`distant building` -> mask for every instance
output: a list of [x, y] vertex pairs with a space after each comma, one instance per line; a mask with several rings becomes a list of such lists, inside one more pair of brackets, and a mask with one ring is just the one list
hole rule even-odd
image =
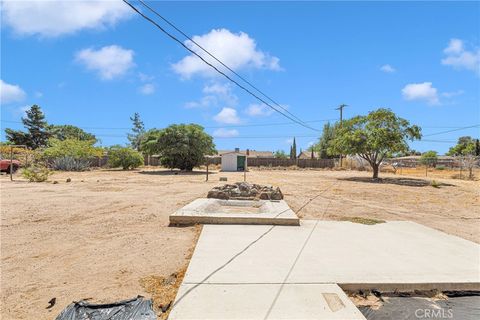
[[[312, 151], [304, 151], [300, 153], [297, 158], [300, 159], [312, 159]], [[314, 151], [313, 154], [313, 159], [319, 159], [319, 152]]]
[[233, 172], [242, 171], [246, 170], [247, 166], [247, 157], [245, 153], [241, 153], [239, 149], [235, 149], [235, 151], [226, 152], [221, 154], [221, 170], [227, 172]]
[[233, 152], [237, 152], [247, 156], [249, 158], [274, 158], [274, 153], [270, 151], [260, 151], [247, 149], [245, 150], [240, 150], [237, 148], [234, 150], [219, 150], [218, 153], [218, 157], [220, 157], [224, 154]]

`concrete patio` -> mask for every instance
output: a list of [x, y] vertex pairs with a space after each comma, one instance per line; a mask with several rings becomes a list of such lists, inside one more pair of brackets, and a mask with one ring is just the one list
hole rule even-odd
[[[348, 222], [302, 220], [300, 227], [277, 226], [205, 225], [170, 315], [170, 319], [279, 319], [363, 319], [363, 317], [339, 288], [353, 290], [374, 288], [382, 291], [435, 290], [480, 290], [480, 274], [478, 268], [480, 260], [480, 246], [472, 242], [434, 230], [412, 222], [395, 221], [374, 225], [365, 225]], [[337, 307], [332, 308], [325, 298], [330, 293], [334, 293]]]

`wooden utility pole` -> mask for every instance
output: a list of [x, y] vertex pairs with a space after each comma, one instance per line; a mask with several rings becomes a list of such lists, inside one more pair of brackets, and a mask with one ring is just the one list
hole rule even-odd
[[[342, 126], [343, 120], [343, 108], [347, 106], [349, 106], [345, 104], [341, 104], [338, 108], [335, 109], [340, 111], [340, 127]], [[340, 167], [342, 167], [342, 160], [343, 156], [344, 155], [340, 154]]]

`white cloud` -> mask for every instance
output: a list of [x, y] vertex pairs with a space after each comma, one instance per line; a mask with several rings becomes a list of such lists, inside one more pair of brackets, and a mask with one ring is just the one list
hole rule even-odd
[[273, 110], [266, 105], [264, 104], [250, 104], [245, 111], [248, 115], [253, 117], [264, 116], [268, 116], [272, 114], [273, 112]]
[[139, 75], [138, 76], [141, 82], [147, 82], [152, 81], [156, 78], [155, 77], [141, 72], [137, 74]]
[[451, 98], [457, 96], [462, 95], [466, 92], [463, 90], [456, 90], [458, 91], [446, 92], [442, 92], [441, 95], [447, 98]]
[[381, 72], [382, 71], [388, 73], [392, 73], [396, 72], [396, 69], [390, 65], [388, 64], [386, 64], [380, 67]]
[[132, 10], [120, 0], [86, 1], [17, 1], [10, 0], [6, 1], [2, 1], [1, 7], [3, 22], [12, 28], [15, 33], [22, 35], [39, 35], [43, 37], [54, 37], [66, 34], [71, 34], [83, 29], [103, 29], [114, 25], [119, 21], [127, 18], [132, 15]]
[[204, 95], [202, 98], [197, 101], [191, 101], [186, 103], [185, 106], [187, 108], [205, 108], [215, 106], [222, 104], [232, 106], [236, 106], [238, 103], [238, 98], [232, 91], [232, 86], [227, 83], [223, 84], [215, 82], [205, 85], [202, 91]]
[[[210, 52], [233, 70], [238, 70], [244, 68], [254, 68], [274, 70], [281, 70], [278, 58], [270, 55], [258, 49], [255, 40], [245, 33], [233, 33], [226, 29], [212, 29], [209, 33], [199, 36], [194, 36], [193, 40]], [[174, 71], [181, 75], [184, 78], [189, 78], [194, 75], [199, 74], [205, 76], [213, 76], [218, 74], [210, 67], [193, 54], [183, 58], [183, 59], [172, 65]], [[203, 51], [196, 46], [191, 41], [187, 40], [185, 44], [207, 61], [222, 69], [226, 69]]]
[[84, 49], [76, 53], [76, 61], [77, 61], [83, 64], [90, 70], [97, 71], [102, 79], [109, 80], [123, 75], [135, 65], [133, 59], [134, 51], [126, 49], [116, 45], [102, 47], [100, 50], [95, 50], [91, 48]]
[[240, 123], [240, 119], [237, 114], [237, 112], [234, 108], [224, 107], [218, 114], [214, 116], [214, 120], [220, 123], [231, 124], [236, 124]]
[[0, 79], [0, 104], [6, 104], [8, 103], [21, 101], [25, 99], [26, 95], [24, 91], [21, 87], [17, 85], [9, 84]]
[[235, 137], [239, 135], [239, 134], [238, 130], [234, 129], [229, 129], [222, 128], [218, 129], [213, 132], [213, 136], [217, 138], [226, 138]]
[[147, 83], [143, 85], [139, 88], [140, 93], [144, 95], [149, 95], [154, 93], [155, 91], [155, 87], [154, 85], [150, 83]]
[[480, 49], [478, 48], [473, 49], [470, 51], [465, 49], [465, 46], [463, 41], [459, 39], [451, 39], [447, 48], [444, 49], [445, 58], [441, 60], [441, 64], [451, 66], [456, 69], [464, 69], [473, 71], [480, 75]]
[[423, 100], [432, 105], [439, 104], [437, 89], [433, 87], [431, 82], [425, 82], [421, 83], [417, 83], [407, 84], [402, 90], [403, 97], [407, 100]]

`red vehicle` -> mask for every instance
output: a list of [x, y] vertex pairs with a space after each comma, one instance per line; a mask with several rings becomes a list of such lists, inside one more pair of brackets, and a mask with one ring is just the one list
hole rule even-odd
[[8, 159], [0, 159], [0, 171], [10, 173], [10, 167], [12, 163], [12, 173], [16, 172], [20, 166], [20, 162], [17, 160], [13, 160], [12, 162]]

